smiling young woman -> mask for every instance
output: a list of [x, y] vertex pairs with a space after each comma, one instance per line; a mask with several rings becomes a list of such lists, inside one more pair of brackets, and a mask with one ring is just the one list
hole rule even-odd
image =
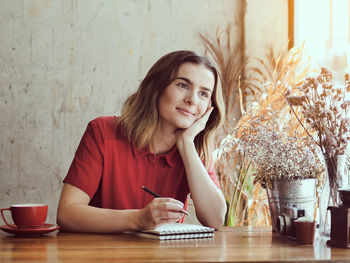
[[[64, 182], [57, 215], [58, 223], [63, 230], [91, 232], [114, 232], [130, 230], [150, 229], [167, 222], [177, 222], [183, 220], [183, 209], [189, 193], [191, 193], [197, 217], [202, 224], [216, 228], [222, 225], [226, 209], [226, 204], [210, 160], [211, 148], [216, 129], [221, 125], [224, 112], [217, 72], [207, 58], [198, 55], [191, 51], [177, 51], [165, 55], [152, 66], [136, 92], [127, 99], [119, 117], [100, 117], [90, 122], [83, 136]], [[142, 184], [160, 194], [161, 198], [154, 198], [141, 190]]]

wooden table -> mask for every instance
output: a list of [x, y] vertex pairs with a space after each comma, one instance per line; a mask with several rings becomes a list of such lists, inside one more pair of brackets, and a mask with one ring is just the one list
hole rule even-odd
[[170, 241], [161, 241], [143, 238], [128, 234], [95, 234], [54, 232], [40, 237], [17, 237], [1, 232], [0, 237], [0, 262], [95, 262], [99, 263], [106, 262], [279, 262], [283, 261], [294, 262], [316, 262], [320, 260], [326, 260], [323, 262], [350, 262], [350, 249], [327, 247], [325, 240], [321, 239], [316, 235], [316, 239], [314, 245], [299, 245], [294, 241], [271, 232], [271, 227], [225, 227], [215, 233], [214, 238]]

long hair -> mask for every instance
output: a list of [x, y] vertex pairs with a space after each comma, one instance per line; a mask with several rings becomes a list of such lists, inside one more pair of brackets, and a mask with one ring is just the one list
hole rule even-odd
[[224, 105], [222, 95], [221, 87], [218, 83], [218, 74], [216, 69], [206, 57], [200, 56], [191, 51], [176, 51], [165, 55], [158, 60], [151, 68], [141, 83], [137, 91], [128, 98], [123, 106], [121, 115], [117, 120], [117, 125], [121, 126], [124, 134], [128, 140], [132, 142], [139, 149], [149, 149], [154, 135], [157, 130], [159, 123], [158, 100], [166, 88], [177, 76], [179, 68], [182, 64], [188, 62], [199, 65], [203, 65], [213, 73], [215, 82], [212, 97], [212, 105], [214, 108], [211, 114], [204, 130], [196, 136], [194, 141], [196, 149], [200, 157], [206, 166], [209, 166], [211, 147], [214, 142], [215, 132], [222, 123], [224, 116]]

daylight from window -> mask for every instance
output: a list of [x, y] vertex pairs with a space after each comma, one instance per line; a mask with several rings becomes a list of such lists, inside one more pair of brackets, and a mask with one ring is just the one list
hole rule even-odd
[[295, 0], [294, 33], [294, 44], [298, 47], [305, 43], [305, 50], [310, 56], [312, 66], [316, 67], [325, 66], [330, 69], [335, 75], [335, 82], [343, 82], [343, 77], [345, 72], [350, 72], [350, 55], [349, 24], [349, 4], [350, 0]]

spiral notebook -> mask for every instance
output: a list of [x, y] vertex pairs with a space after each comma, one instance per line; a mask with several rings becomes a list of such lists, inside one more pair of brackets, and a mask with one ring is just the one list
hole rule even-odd
[[167, 223], [162, 225], [161, 225], [153, 230], [135, 231], [131, 233], [144, 237], [161, 240], [189, 239], [204, 238], [210, 238], [214, 236], [214, 228], [207, 227], [199, 225], [182, 223]]

